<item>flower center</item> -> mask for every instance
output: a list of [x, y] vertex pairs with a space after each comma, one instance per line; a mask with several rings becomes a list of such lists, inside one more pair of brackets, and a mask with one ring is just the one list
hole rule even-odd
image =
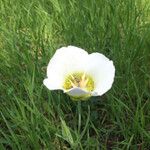
[[63, 84], [64, 89], [68, 90], [75, 87], [79, 87], [88, 91], [93, 91], [94, 89], [94, 82], [91, 76], [88, 75], [84, 73], [80, 72], [76, 72], [71, 74], [70, 74], [65, 78], [64, 85]]

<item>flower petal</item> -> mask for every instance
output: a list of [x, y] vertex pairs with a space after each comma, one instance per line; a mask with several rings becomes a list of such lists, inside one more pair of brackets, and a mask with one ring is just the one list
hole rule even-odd
[[85, 90], [78, 87], [76, 87], [69, 90], [63, 92], [67, 94], [74, 100], [85, 100], [89, 98], [90, 96], [91, 98], [91, 92], [89, 92]]
[[75, 96], [79, 96], [91, 93], [87, 91], [78, 87], [74, 87], [76, 88], [72, 88], [68, 90], [67, 90], [63, 92], [69, 94], [67, 95]]
[[57, 90], [58, 89], [62, 90], [62, 87], [61, 87], [59, 82], [58, 81], [57, 79], [55, 83], [50, 81], [52, 80], [48, 78], [47, 78], [43, 80], [43, 84], [50, 90]]
[[[82, 71], [84, 70], [84, 66], [86, 58], [88, 55], [88, 53], [84, 50], [80, 48], [72, 46], [67, 46], [69, 47], [63, 47], [57, 50], [56, 51], [56, 52], [50, 61], [47, 68], [47, 76], [49, 80], [49, 88], [50, 86], [51, 88], [51, 90], [54, 89], [58, 89], [62, 88], [65, 76], [69, 74], [70, 73], [77, 71]], [[51, 86], [50, 85], [50, 84], [53, 85]]]
[[113, 64], [113, 62], [103, 55], [99, 53], [93, 53], [88, 56], [88, 58], [86, 68], [86, 72], [92, 76], [95, 82], [95, 87], [93, 96], [97, 96], [100, 95], [100, 96], [102, 95], [110, 89], [114, 80], [115, 72], [115, 68]]

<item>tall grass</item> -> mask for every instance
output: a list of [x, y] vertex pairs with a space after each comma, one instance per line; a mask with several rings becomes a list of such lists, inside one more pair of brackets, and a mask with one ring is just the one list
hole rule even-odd
[[[112, 149], [117, 150], [140, 149], [146, 150], [150, 149], [150, 39], [150, 8], [149, 10], [150, 2], [146, 0], [90, 0], [83, 1], [75, 0], [0, 0], [0, 112], [0, 149], [11, 149], [15, 150], [20, 149], [44, 149], [57, 150], [64, 149], [91, 150]], [[69, 97], [65, 95], [60, 91], [55, 91], [51, 92], [44, 87], [42, 83], [46, 75], [46, 67], [51, 57], [57, 48], [67, 45], [74, 45], [85, 49], [90, 53], [97, 51], [104, 54], [108, 57], [113, 60], [116, 67], [116, 76], [113, 88], [102, 97], [92, 98], [89, 101], [81, 102], [81, 110], [78, 110], [76, 102], [71, 101]], [[81, 111], [81, 118], [78, 116]]]

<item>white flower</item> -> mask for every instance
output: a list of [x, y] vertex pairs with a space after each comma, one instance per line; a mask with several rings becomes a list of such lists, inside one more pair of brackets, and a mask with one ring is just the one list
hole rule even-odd
[[67, 47], [63, 47], [57, 50], [53, 57], [51, 59], [48, 65], [47, 70], [47, 77], [43, 82], [46, 87], [50, 90], [63, 90], [65, 94], [66, 92], [72, 99], [79, 100], [77, 99], [83, 100], [88, 98], [91, 96], [100, 96], [102, 95], [110, 89], [114, 80], [115, 72], [115, 68], [112, 61], [110, 60], [102, 54], [98, 53], [95, 53], [89, 54], [84, 50], [80, 48], [73, 46], [69, 46]]

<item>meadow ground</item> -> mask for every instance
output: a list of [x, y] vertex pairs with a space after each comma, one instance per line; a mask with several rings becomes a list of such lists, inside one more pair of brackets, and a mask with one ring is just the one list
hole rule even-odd
[[[149, 150], [150, 148], [150, 17], [149, 0], [68, 0], [0, 0], [0, 149], [25, 150], [33, 149], [66, 150], [110, 150]], [[60, 91], [49, 91], [43, 84], [43, 80], [46, 76], [46, 67], [51, 57], [55, 52], [56, 49], [68, 45], [74, 45], [85, 49], [90, 53], [97, 51], [104, 54], [114, 61], [116, 69], [115, 81], [111, 90], [101, 97], [92, 98], [88, 101], [81, 103], [81, 122], [80, 120], [77, 102], [71, 101], [69, 97], [65, 95]]]

